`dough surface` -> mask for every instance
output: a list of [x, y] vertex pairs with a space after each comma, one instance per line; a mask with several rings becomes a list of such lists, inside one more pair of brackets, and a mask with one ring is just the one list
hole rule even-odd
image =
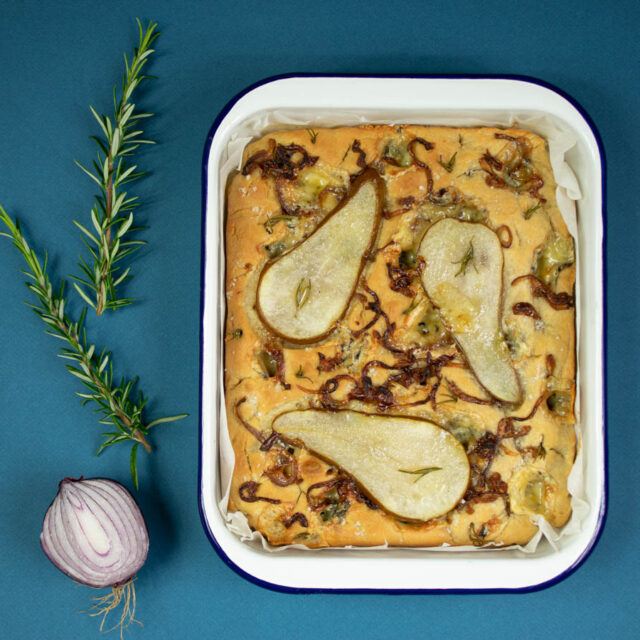
[[[226, 204], [226, 291], [225, 384], [228, 425], [236, 458], [228, 509], [245, 513], [250, 525], [275, 545], [301, 543], [311, 547], [388, 544], [393, 546], [488, 545], [525, 544], [538, 530], [531, 517], [540, 513], [556, 528], [568, 520], [571, 510], [567, 481], [575, 456], [575, 317], [573, 303], [575, 272], [573, 242], [556, 203], [554, 181], [545, 140], [530, 130], [372, 125], [329, 129], [276, 131], [246, 146], [242, 169], [229, 180]], [[301, 444], [269, 440], [273, 420], [283, 412], [308, 409], [349, 409], [374, 414], [422, 417], [450, 431], [464, 444], [471, 466], [470, 487], [452, 511], [425, 523], [403, 522], [383, 511], [359, 489], [357, 479], [307, 451]], [[350, 184], [366, 167], [374, 167], [385, 183], [384, 211], [379, 230], [346, 313], [327, 336], [316, 344], [292, 344], [268, 331], [256, 312], [256, 290], [263, 267], [303, 241], [346, 195]], [[487, 226], [500, 238], [504, 259], [500, 327], [522, 391], [520, 405], [496, 402], [483, 388], [421, 284], [417, 247], [430, 225], [448, 217]]]

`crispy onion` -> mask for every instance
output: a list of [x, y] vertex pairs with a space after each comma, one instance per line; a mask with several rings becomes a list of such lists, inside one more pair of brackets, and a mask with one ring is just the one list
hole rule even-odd
[[512, 280], [511, 284], [514, 285], [523, 280], [527, 280], [530, 283], [533, 297], [541, 297], [555, 310], [565, 310], [574, 306], [575, 300], [573, 296], [566, 292], [555, 293], [551, 289], [532, 274], [525, 274]]
[[512, 309], [513, 315], [522, 315], [530, 317], [536, 320], [540, 320], [541, 318], [539, 314], [533, 305], [527, 302], [518, 302], [513, 305]]
[[299, 512], [296, 512], [289, 518], [283, 521], [283, 523], [286, 528], [290, 528], [293, 524], [297, 522], [302, 527], [309, 527], [308, 521], [305, 515]]
[[490, 399], [480, 398], [469, 394], [463, 391], [456, 383], [451, 380], [446, 379], [445, 382], [449, 390], [453, 395], [462, 400], [474, 404], [491, 406], [497, 403], [495, 399]]
[[311, 156], [302, 146], [294, 144], [284, 145], [277, 143], [273, 139], [269, 139], [269, 149], [259, 151], [248, 159], [242, 169], [242, 174], [247, 175], [256, 168], [260, 169], [263, 177], [271, 176], [275, 178], [282, 176], [289, 180], [294, 180], [297, 176], [297, 172], [305, 167], [314, 165], [318, 161], [318, 156]]
[[538, 192], [544, 185], [544, 180], [535, 170], [530, 160], [530, 155], [532, 150], [531, 143], [524, 137], [515, 137], [502, 133], [495, 133], [495, 139], [507, 140], [507, 145], [503, 148], [498, 157], [493, 156], [487, 149], [479, 161], [480, 166], [487, 174], [485, 178], [486, 185], [496, 188], [510, 188], [519, 193], [525, 191], [543, 203], [547, 201]]
[[358, 154], [357, 164], [362, 170], [366, 169], [368, 165], [367, 166], [366, 154], [360, 145], [360, 141], [357, 139], [355, 139], [351, 147], [352, 151]]
[[295, 457], [285, 449], [278, 452], [273, 466], [264, 472], [271, 482], [277, 486], [284, 487], [289, 486], [298, 480], [298, 466]]
[[497, 228], [495, 232], [499, 239], [500, 243], [503, 248], [510, 248], [512, 244], [513, 240], [513, 235], [508, 225], [502, 225]]
[[249, 481], [244, 483], [239, 487], [238, 492], [240, 499], [246, 502], [253, 502], [262, 501], [274, 504], [279, 504], [281, 500], [255, 495], [260, 485], [254, 481]]
[[390, 282], [390, 288], [394, 291], [400, 293], [405, 296], [411, 298], [415, 297], [416, 293], [411, 287], [414, 277], [416, 274], [416, 269], [404, 269], [399, 266], [392, 266], [391, 263], [386, 263], [387, 271]]
[[[472, 470], [472, 482], [466, 499], [473, 495], [477, 496], [481, 494], [497, 495], [501, 492], [489, 483], [490, 478], [489, 471], [492, 465], [502, 440], [509, 439], [515, 439], [523, 437], [531, 431], [531, 425], [524, 425], [517, 428], [514, 422], [524, 422], [533, 418], [546, 396], [544, 392], [536, 401], [530, 412], [525, 416], [510, 416], [502, 418], [498, 423], [496, 433], [488, 431], [479, 439], [469, 454]], [[499, 481], [499, 474], [493, 474], [495, 481]], [[486, 497], [481, 501], [495, 500]]]

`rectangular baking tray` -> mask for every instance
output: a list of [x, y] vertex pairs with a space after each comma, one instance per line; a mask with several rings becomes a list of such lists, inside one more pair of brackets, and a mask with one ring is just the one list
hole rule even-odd
[[[294, 75], [268, 79], [253, 85], [230, 101], [216, 119], [207, 138], [203, 162], [203, 208], [202, 227], [200, 441], [198, 495], [201, 519], [207, 536], [222, 559], [240, 575], [261, 586], [289, 592], [438, 592], [529, 591], [554, 584], [577, 569], [594, 547], [603, 528], [606, 511], [607, 489], [605, 417], [603, 224], [604, 214], [604, 154], [596, 129], [585, 111], [568, 95], [536, 79], [516, 77], [419, 77]], [[249, 546], [228, 530], [218, 505], [225, 489], [220, 483], [219, 431], [226, 428], [223, 381], [223, 348], [225, 301], [224, 278], [224, 215], [226, 176], [221, 173], [228, 143], [244, 122], [275, 110], [284, 110], [289, 114], [313, 114], [333, 123], [353, 124], [355, 117], [374, 123], [447, 124], [449, 119], [497, 117], [514, 113], [521, 119], [543, 115], [575, 136], [577, 143], [566, 156], [582, 188], [582, 199], [577, 203], [580, 294], [577, 304], [580, 321], [577, 346], [582, 446], [585, 463], [585, 494], [591, 508], [579, 533], [559, 539], [556, 551], [545, 541], [530, 555], [514, 549], [450, 552], [405, 549], [363, 550], [332, 549], [311, 551], [290, 549], [275, 553]]]

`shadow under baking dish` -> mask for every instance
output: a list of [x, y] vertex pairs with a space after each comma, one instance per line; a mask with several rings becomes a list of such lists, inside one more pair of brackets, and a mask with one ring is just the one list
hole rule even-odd
[[[604, 200], [605, 168], [604, 151], [594, 124], [578, 103], [558, 89], [536, 79], [520, 77], [419, 76], [332, 76], [297, 74], [266, 79], [250, 87], [231, 100], [216, 119], [207, 137], [203, 161], [200, 371], [200, 435], [198, 501], [203, 527], [217, 553], [236, 573], [261, 586], [284, 592], [407, 593], [525, 592], [550, 586], [567, 577], [584, 562], [600, 537], [606, 516], [607, 490], [604, 343]], [[295, 550], [271, 553], [249, 545], [229, 531], [218, 505], [224, 491], [220, 484], [219, 434], [226, 426], [223, 391], [224, 285], [224, 195], [227, 177], [220, 174], [228, 143], [240, 126], [250, 118], [275, 110], [327, 116], [365, 116], [369, 122], [410, 122], [414, 124], [445, 124], [458, 118], [488, 118], [515, 113], [521, 118], [544, 115], [574, 135], [578, 143], [566, 155], [583, 191], [578, 206], [578, 271], [582, 286], [577, 305], [580, 317], [577, 343], [585, 498], [591, 507], [579, 533], [559, 539], [557, 551], [545, 542], [531, 555], [513, 549], [449, 552], [395, 548], [381, 550], [349, 549]]]

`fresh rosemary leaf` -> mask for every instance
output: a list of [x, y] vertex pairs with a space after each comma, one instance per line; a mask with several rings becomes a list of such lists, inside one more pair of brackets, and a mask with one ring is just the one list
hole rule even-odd
[[441, 155], [438, 162], [448, 173], [452, 172], [454, 167], [457, 154], [457, 152], [454, 152], [454, 153], [448, 161], [444, 162]]
[[448, 393], [441, 394], [447, 399], [445, 400], [438, 401], [437, 404], [456, 403], [458, 402], [458, 397], [452, 394]]
[[537, 204], [529, 208], [525, 211], [523, 212], [523, 216], [525, 220], [526, 220], [530, 219], [535, 212], [542, 207], [542, 202], [538, 202]]
[[297, 378], [304, 379], [311, 381], [313, 380], [304, 374], [304, 371], [302, 365], [299, 365], [298, 369], [295, 374]]
[[[77, 283], [73, 283], [74, 287], [76, 290], [86, 303], [94, 309], [96, 309], [96, 306], [94, 302], [84, 291]], [[86, 281], [81, 281], [84, 282]]]
[[421, 301], [421, 300], [420, 296], [415, 296], [412, 300], [409, 306], [405, 309], [402, 312], [403, 315], [407, 315], [413, 311], [418, 305]]
[[159, 424], [167, 423], [179, 420], [189, 416], [184, 413], [183, 414], [179, 414], [156, 419], [150, 422], [146, 426], [147, 430]]
[[420, 480], [428, 474], [435, 471], [443, 469], [439, 467], [425, 467], [420, 469], [415, 470], [411, 470], [399, 469], [398, 471], [402, 473], [408, 474], [412, 474], [418, 476], [414, 481], [414, 484]]
[[299, 283], [296, 292], [296, 306], [298, 309], [302, 308], [309, 298], [311, 291], [311, 284], [309, 278], [302, 278]]
[[311, 143], [315, 145], [318, 136], [318, 132], [311, 128], [307, 128], [306, 130], [310, 137]]
[[132, 479], [136, 488], [138, 483], [135, 453], [140, 444], [150, 453], [151, 447], [147, 439], [150, 428], [161, 423], [170, 422], [184, 418], [188, 414], [182, 414], [160, 418], [147, 423], [143, 419], [143, 410], [147, 400], [140, 390], [136, 399], [131, 397], [138, 379], [128, 380], [124, 376], [118, 384], [114, 379], [112, 356], [106, 349], [97, 350], [94, 344], [88, 344], [84, 323], [87, 307], [83, 308], [79, 320], [73, 321], [67, 313], [64, 292], [64, 281], [55, 292], [48, 274], [46, 256], [42, 264], [24, 237], [18, 221], [14, 222], [0, 205], [0, 218], [9, 232], [0, 232], [4, 236], [10, 238], [27, 263], [28, 270], [23, 271], [30, 279], [26, 286], [36, 295], [37, 303], [29, 305], [47, 326], [46, 333], [64, 341], [68, 345], [61, 349], [59, 356], [74, 363], [65, 365], [68, 371], [82, 382], [88, 392], [76, 394], [82, 398], [82, 404], [93, 402], [96, 406], [95, 411], [100, 417], [99, 422], [117, 428], [116, 432], [102, 434], [105, 439], [97, 453], [112, 445], [126, 440], [134, 443], [131, 466]]
[[471, 264], [477, 272], [474, 260], [474, 254], [473, 245], [471, 241], [468, 248], [463, 256], [460, 260], [451, 264], [461, 264], [459, 271], [455, 275], [456, 278], [459, 275], [465, 275], [469, 264]]
[[103, 434], [101, 435], [107, 439], [103, 442], [96, 453], [96, 456], [100, 454], [105, 448], [112, 445], [129, 439], [124, 435], [120, 433], [113, 434]]
[[130, 278], [129, 269], [121, 273], [116, 264], [141, 246], [145, 241], [124, 241], [124, 237], [140, 229], [133, 226], [133, 209], [138, 206], [137, 197], [128, 195], [122, 188], [124, 184], [140, 178], [145, 174], [136, 170], [138, 165], [129, 165], [129, 158], [140, 145], [154, 143], [141, 137], [140, 121], [153, 115], [136, 111], [132, 99], [134, 92], [142, 81], [151, 77], [142, 73], [143, 69], [154, 50], [151, 46], [159, 34], [156, 23], [150, 22], [145, 30], [138, 19], [139, 41], [130, 62], [125, 54], [125, 68], [119, 100], [114, 86], [114, 118], [99, 114], [91, 105], [91, 111], [100, 128], [103, 137], [91, 136], [98, 146], [97, 160], [93, 162], [93, 171], [76, 161], [76, 164], [101, 188], [91, 212], [92, 231], [75, 221], [90, 252], [93, 268], [81, 260], [79, 267], [88, 279], [74, 277], [76, 290], [87, 303], [100, 315], [107, 309], [115, 309], [132, 303], [133, 299], [120, 297], [116, 289]]
[[130, 469], [133, 485], [137, 491], [139, 487], [138, 481], [137, 458], [137, 450], [140, 443], [135, 443], [132, 447], [130, 455]]

